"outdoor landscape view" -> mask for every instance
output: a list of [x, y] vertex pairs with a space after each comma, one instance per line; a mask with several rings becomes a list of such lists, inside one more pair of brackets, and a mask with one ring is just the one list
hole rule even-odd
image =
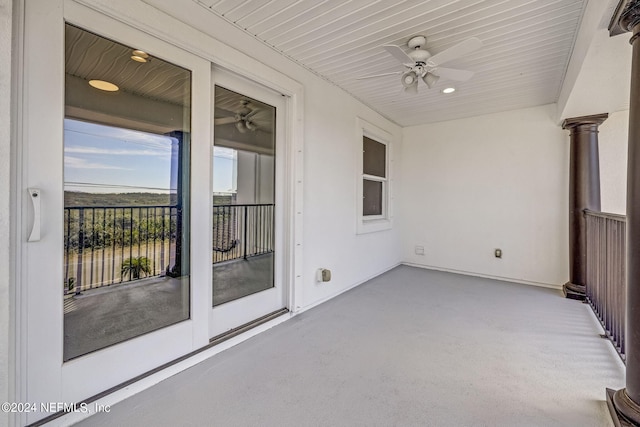
[[[65, 217], [65, 241], [64, 290], [66, 294], [78, 293], [84, 290], [130, 281], [146, 277], [177, 274], [175, 257], [180, 242], [175, 242], [182, 230], [181, 218], [184, 211], [178, 196], [179, 181], [181, 172], [178, 153], [180, 141], [173, 137], [65, 119]], [[227, 205], [231, 203], [235, 189], [235, 150], [217, 147], [214, 154], [215, 184], [213, 205]]]

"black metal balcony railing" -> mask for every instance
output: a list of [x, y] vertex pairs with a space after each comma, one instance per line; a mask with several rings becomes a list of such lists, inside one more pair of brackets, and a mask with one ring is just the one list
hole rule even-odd
[[274, 204], [244, 204], [242, 205], [213, 205], [213, 263], [248, 257], [272, 252], [274, 247]]
[[[84, 207], [69, 207], [64, 209], [64, 294], [77, 294], [86, 290], [132, 281], [145, 277], [164, 276], [175, 264], [178, 221], [181, 211], [177, 206], [135, 206], [113, 207], [100, 206]], [[273, 204], [213, 205], [213, 263], [249, 257], [273, 251], [274, 240], [273, 219]]]
[[625, 216], [586, 210], [587, 269], [586, 286], [587, 300], [604, 328], [607, 337], [611, 340], [621, 357], [625, 358], [626, 275], [625, 271], [626, 259], [626, 220]]

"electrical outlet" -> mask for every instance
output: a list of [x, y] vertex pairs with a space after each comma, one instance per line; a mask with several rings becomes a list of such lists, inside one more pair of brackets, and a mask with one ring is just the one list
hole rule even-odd
[[416, 255], [424, 255], [424, 246], [415, 246], [415, 247], [414, 251]]
[[327, 269], [323, 268], [319, 268], [316, 272], [316, 281], [319, 282], [327, 282], [331, 280], [331, 271]]
[[495, 249], [494, 252], [495, 257], [498, 258], [502, 258], [502, 250], [500, 249]]

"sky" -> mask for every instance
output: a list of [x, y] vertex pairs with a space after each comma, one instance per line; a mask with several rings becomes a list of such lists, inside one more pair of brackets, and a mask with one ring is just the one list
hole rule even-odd
[[[176, 140], [171, 137], [68, 119], [64, 121], [64, 170], [65, 190], [98, 193], [149, 192], [158, 193], [166, 193], [171, 190], [175, 191], [175, 178], [171, 178], [172, 145]], [[238, 156], [235, 150], [214, 146], [214, 192], [225, 193], [235, 191], [234, 166]]]

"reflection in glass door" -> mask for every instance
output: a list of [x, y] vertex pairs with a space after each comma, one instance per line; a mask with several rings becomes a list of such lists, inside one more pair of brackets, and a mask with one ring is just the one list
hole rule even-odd
[[120, 44], [67, 24], [66, 33], [64, 152], [64, 361], [69, 360], [184, 320], [189, 319], [189, 216], [188, 212], [190, 105], [191, 75], [189, 71], [143, 52]]
[[275, 127], [276, 109], [270, 105], [216, 85], [215, 90], [215, 129], [213, 191], [213, 306], [224, 304], [274, 287], [275, 199], [274, 189], [275, 173]]
[[283, 207], [285, 198], [285, 163], [281, 154], [286, 144], [284, 127], [285, 105], [283, 95], [214, 66], [213, 70], [214, 104], [214, 122], [212, 236], [212, 298], [209, 319], [210, 338], [219, 338], [241, 326], [244, 328], [263, 320], [286, 312], [286, 283], [283, 272], [286, 249], [283, 234], [285, 219]]

